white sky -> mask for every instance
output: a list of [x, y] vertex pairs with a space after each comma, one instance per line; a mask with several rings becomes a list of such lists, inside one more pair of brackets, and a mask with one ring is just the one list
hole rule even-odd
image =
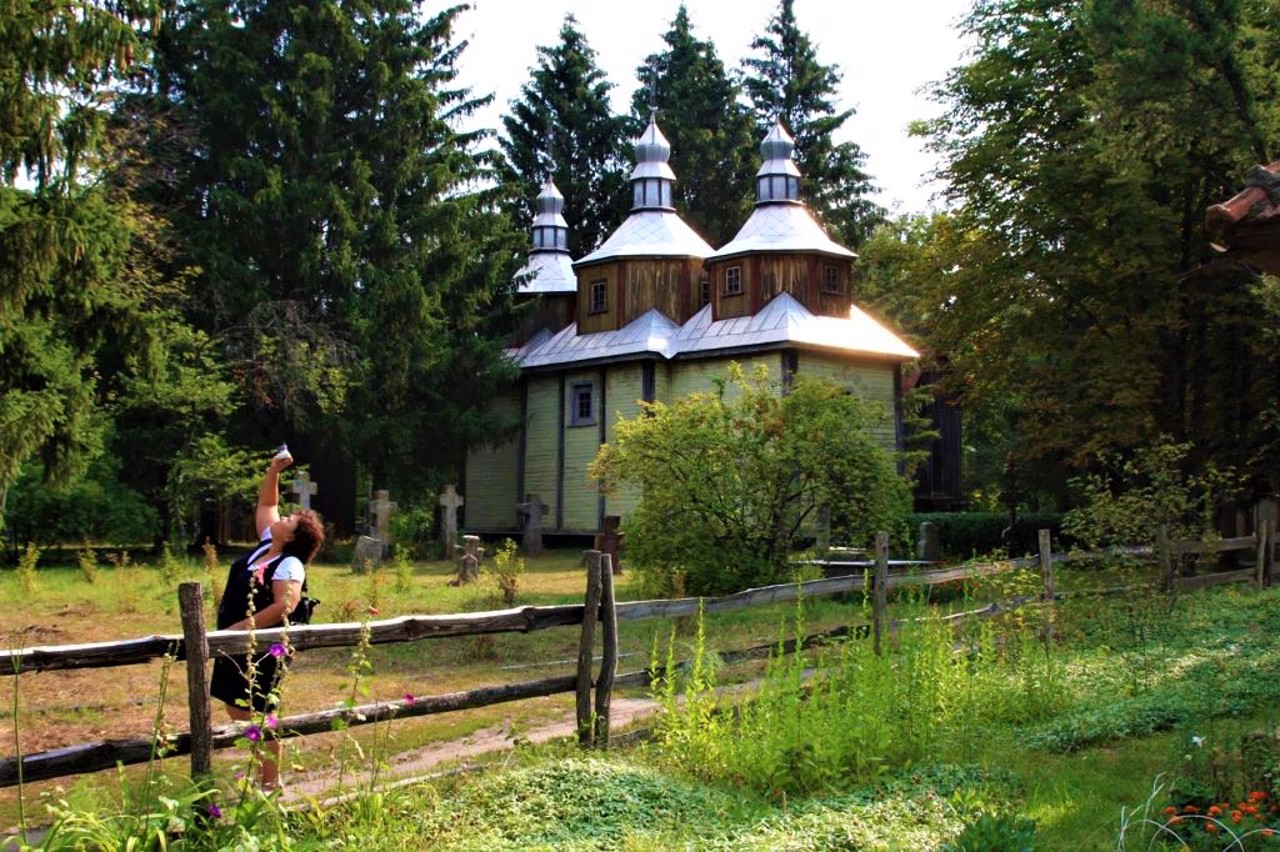
[[[881, 193], [876, 200], [897, 213], [925, 212], [936, 207], [930, 197], [939, 187], [925, 183], [936, 162], [906, 130], [910, 121], [933, 116], [939, 108], [921, 95], [920, 88], [940, 79], [963, 59], [964, 46], [955, 26], [971, 5], [969, 0], [795, 0], [797, 25], [816, 43], [818, 59], [825, 64], [837, 64], [843, 73], [840, 107], [854, 107], [858, 112], [845, 126], [845, 137], [859, 144], [867, 155], [867, 167]], [[665, 47], [662, 37], [674, 19], [680, 0], [613, 2], [606, 0], [471, 0], [472, 9], [459, 18], [457, 36], [471, 42], [460, 58], [461, 80], [477, 94], [495, 93], [495, 107], [480, 118], [482, 125], [500, 129], [500, 118], [528, 80], [538, 46], [555, 46], [565, 13], [572, 11], [613, 88], [614, 111], [628, 112], [637, 69], [644, 57]], [[779, 6], [777, 0], [685, 0], [696, 37], [713, 41], [728, 70], [736, 69], [755, 35], [763, 31]]]

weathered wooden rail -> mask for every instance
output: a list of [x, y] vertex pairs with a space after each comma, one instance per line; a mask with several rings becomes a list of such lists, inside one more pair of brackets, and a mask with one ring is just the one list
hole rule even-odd
[[[0, 760], [0, 787], [145, 762], [159, 756], [191, 755], [194, 777], [210, 771], [212, 750], [232, 746], [243, 734], [243, 725], [212, 726], [205, 666], [211, 652], [241, 653], [286, 640], [295, 650], [354, 646], [362, 641], [375, 644], [539, 630], [578, 624], [582, 629], [577, 673], [404, 701], [391, 701], [280, 718], [279, 737], [288, 738], [401, 718], [432, 715], [557, 694], [575, 693], [579, 739], [582, 745], [608, 747], [610, 698], [613, 687], [647, 685], [658, 673], [645, 670], [618, 675], [618, 622], [724, 612], [760, 605], [853, 592], [869, 594], [873, 602], [871, 624], [853, 625], [784, 644], [784, 652], [838, 636], [870, 636], [879, 648], [883, 633], [897, 625], [887, 618], [887, 591], [896, 588], [939, 585], [1017, 570], [1040, 569], [1044, 585], [1037, 601], [1052, 608], [1062, 596], [1055, 588], [1054, 565], [1117, 556], [1159, 560], [1166, 593], [1236, 582], [1270, 585], [1274, 559], [1272, 533], [1264, 524], [1254, 536], [1209, 542], [1168, 542], [1164, 535], [1156, 548], [1127, 548], [1098, 553], [1052, 554], [1048, 531], [1041, 531], [1037, 557], [890, 574], [887, 535], [878, 534], [873, 563], [845, 563], [851, 574], [754, 589], [711, 599], [693, 598], [615, 603], [608, 555], [588, 551], [588, 592], [584, 605], [530, 606], [490, 612], [443, 615], [414, 615], [360, 624], [323, 624], [254, 631], [203, 631], [203, 593], [198, 583], [184, 584], [181, 597], [185, 635], [157, 635], [124, 641], [31, 648], [0, 652], [0, 675], [142, 664], [167, 656], [187, 661], [191, 730], [168, 737], [102, 741]], [[1177, 576], [1179, 560], [1239, 551], [1255, 553], [1254, 568], [1195, 576]], [[777, 649], [776, 643], [722, 654], [729, 662], [764, 656]], [[598, 676], [592, 675], [594, 632], [599, 621], [604, 647]], [[978, 610], [943, 617], [948, 620], [992, 616], [1008, 609], [995, 604]], [[1098, 592], [1123, 593], [1132, 587]]]

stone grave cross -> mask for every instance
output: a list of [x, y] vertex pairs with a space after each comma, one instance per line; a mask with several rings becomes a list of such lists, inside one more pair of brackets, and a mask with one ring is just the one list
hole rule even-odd
[[302, 509], [307, 510], [311, 509], [311, 497], [318, 493], [318, 484], [310, 480], [310, 474], [306, 471], [299, 471], [295, 479], [290, 482], [290, 491], [298, 497], [298, 502]]
[[542, 537], [543, 514], [548, 511], [549, 507], [541, 502], [538, 493], [526, 494], [526, 502], [518, 504], [517, 509], [524, 520], [523, 529], [522, 545], [525, 555], [530, 556], [538, 555], [541, 551], [543, 546]]
[[370, 509], [373, 516], [375, 537], [381, 541], [385, 552], [390, 548], [392, 543], [391, 539], [390, 520], [391, 516], [398, 507], [397, 503], [390, 500], [388, 490], [375, 490], [373, 499], [370, 504]]
[[441, 508], [439, 526], [439, 540], [442, 558], [451, 558], [454, 553], [454, 548], [457, 544], [457, 509], [465, 504], [465, 499], [460, 495], [456, 493], [456, 486], [452, 484], [445, 484], [438, 498], [438, 503]]

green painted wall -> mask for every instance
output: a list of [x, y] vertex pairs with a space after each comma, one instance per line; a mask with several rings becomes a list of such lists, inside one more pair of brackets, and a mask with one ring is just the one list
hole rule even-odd
[[880, 403], [883, 407], [883, 418], [872, 430], [879, 443], [888, 450], [897, 450], [897, 436], [895, 418], [894, 365], [874, 362], [852, 362], [847, 359], [803, 351], [798, 355], [798, 372], [802, 375], [826, 378], [851, 389], [861, 398]]
[[[468, 530], [511, 530], [516, 528], [518, 448], [519, 444], [517, 435], [497, 447], [484, 446], [469, 449], [467, 456], [463, 514], [464, 522], [463, 527]], [[520, 410], [519, 389], [491, 399], [491, 408], [500, 415], [518, 417]]]
[[[599, 370], [568, 372], [564, 377], [566, 391], [565, 411], [561, 413], [564, 430], [564, 480], [563, 489], [564, 509], [561, 529], [568, 531], [596, 531], [599, 527], [599, 490], [597, 484], [587, 478], [587, 466], [594, 459], [600, 445], [600, 424], [603, 413]], [[572, 389], [576, 383], [592, 383], [595, 412], [592, 423], [584, 425], [571, 425]]]
[[[606, 385], [606, 404], [608, 412], [606, 441], [614, 441], [616, 423], [621, 419], [633, 419], [640, 416], [641, 408], [639, 403], [643, 395], [643, 371], [640, 363], [611, 366], [608, 371]], [[633, 511], [639, 501], [640, 491], [635, 487], [625, 487], [607, 497], [606, 514], [626, 515]], [[664, 371], [660, 367], [655, 370], [655, 379], [663, 375]], [[654, 383], [661, 384], [660, 380]]]
[[740, 364], [745, 374], [749, 376], [758, 364], [765, 364], [772, 379], [778, 379], [781, 372], [781, 356], [777, 353], [767, 353], [757, 356], [746, 356], [735, 358], [713, 358], [671, 362], [666, 372], [668, 380], [665, 394], [660, 393], [659, 399], [667, 402], [697, 392], [708, 392], [714, 390], [713, 379], [728, 379], [730, 362], [735, 361]]
[[560, 406], [560, 379], [554, 375], [536, 375], [529, 377], [527, 389], [525, 473], [525, 494], [537, 493], [543, 504], [550, 507], [544, 517], [544, 530], [554, 529], [554, 521], [557, 516], [557, 482], [559, 466], [559, 442], [561, 417]]

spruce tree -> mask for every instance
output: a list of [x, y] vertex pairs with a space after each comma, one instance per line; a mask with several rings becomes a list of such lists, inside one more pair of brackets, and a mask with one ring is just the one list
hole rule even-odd
[[593, 250], [624, 218], [631, 202], [626, 189], [630, 169], [626, 119], [612, 113], [608, 94], [613, 87], [596, 63], [596, 56], [571, 13], [564, 18], [558, 45], [537, 48], [537, 65], [531, 69], [531, 79], [522, 87], [521, 97], [510, 104], [510, 113], [502, 118], [506, 136], [499, 141], [505, 156], [507, 178], [522, 227], [532, 222], [534, 200], [543, 181], [551, 175], [565, 199], [564, 215], [569, 227], [569, 251], [577, 258]]
[[503, 302], [519, 258], [519, 240], [491, 191], [477, 191], [492, 176], [479, 146], [483, 133], [461, 133], [456, 125], [487, 101], [458, 86], [456, 63], [467, 43], [454, 41], [454, 25], [465, 7], [454, 7], [426, 19], [409, 0], [294, 2], [260, 0], [229, 7], [213, 0], [192, 0], [180, 7], [161, 52], [161, 89], [176, 116], [199, 135], [172, 197], [206, 292], [204, 321], [224, 339], [263, 433], [299, 432], [316, 440], [341, 440], [380, 485], [416, 491], [452, 474], [462, 447], [486, 426], [479, 410], [493, 381], [505, 374], [498, 338], [486, 327]]
[[83, 469], [99, 450], [107, 427], [98, 355], [109, 341], [133, 340], [137, 356], [146, 355], [145, 332], [149, 280], [133, 250], [134, 240], [146, 226], [144, 213], [116, 180], [106, 105], [146, 57], [157, 10], [154, 3], [140, 2], [9, 3], [0, 17], [0, 183], [0, 509], [25, 460], [39, 455], [47, 478], [66, 481]]
[[781, 0], [777, 14], [770, 21], [764, 34], [754, 39], [751, 46], [757, 55], [743, 59], [744, 71], [743, 85], [754, 107], [758, 134], [764, 134], [780, 119], [796, 141], [795, 158], [803, 174], [803, 197], [836, 238], [853, 248], [861, 244], [876, 224], [883, 219], [884, 211], [870, 199], [876, 190], [865, 170], [866, 156], [853, 141], [836, 142], [836, 136], [856, 110], [838, 110], [833, 99], [843, 76], [837, 66], [820, 63], [816, 48], [807, 34], [800, 30], [794, 12], [794, 0]]
[[657, 107], [660, 127], [672, 145], [671, 165], [677, 177], [676, 208], [690, 225], [715, 247], [729, 242], [750, 214], [753, 196], [753, 175], [758, 163], [751, 113], [739, 100], [740, 89], [728, 76], [712, 42], [700, 40], [694, 36], [686, 7], [682, 3], [664, 39], [666, 50], [649, 55], [636, 71], [640, 84], [633, 98], [632, 113], [635, 127], [643, 128], [653, 103]]

